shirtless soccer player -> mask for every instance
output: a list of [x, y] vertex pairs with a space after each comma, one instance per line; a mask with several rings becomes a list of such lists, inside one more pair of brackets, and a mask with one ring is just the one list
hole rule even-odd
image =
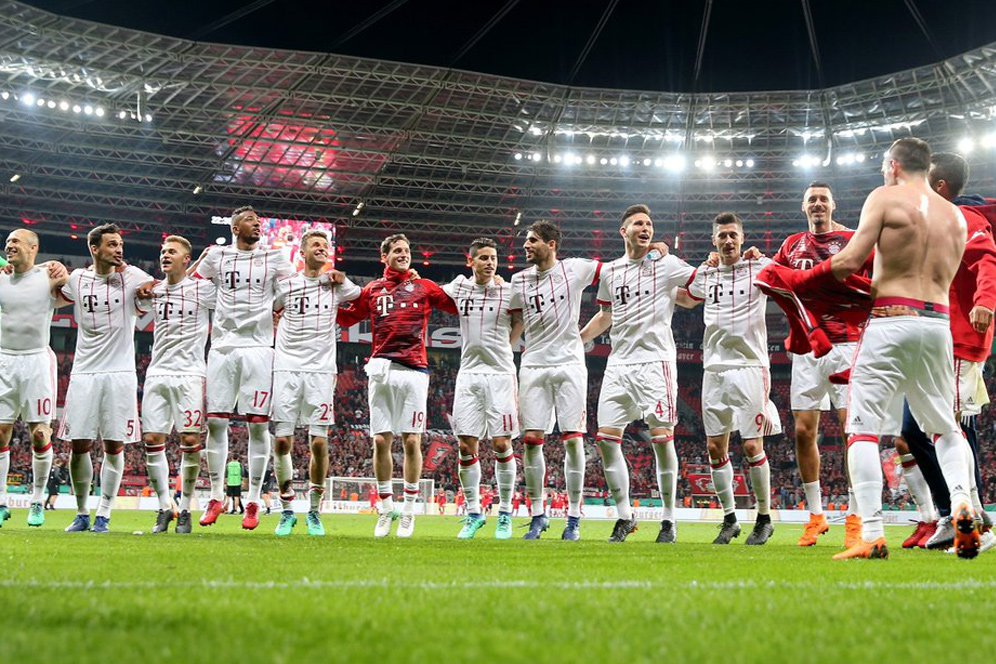
[[966, 223], [959, 209], [931, 190], [926, 177], [930, 164], [930, 147], [920, 139], [906, 138], [896, 141], [887, 152], [882, 167], [885, 185], [872, 192], [865, 201], [856, 233], [849, 244], [831, 260], [812, 270], [811, 279], [843, 279], [860, 269], [874, 248], [873, 309], [851, 372], [851, 396], [847, 431], [849, 469], [862, 525], [862, 540], [833, 558], [888, 558], [882, 515], [883, 477], [878, 445], [883, 428], [900, 417], [904, 395], [917, 422], [935, 442], [938, 459], [951, 494], [956, 535], [955, 546], [959, 556], [970, 559], [978, 553], [979, 537], [969, 494], [972, 471], [971, 451], [954, 416], [954, 376], [953, 347], [948, 317], [949, 288], [960, 261], [966, 241]]
[[296, 426], [307, 426], [310, 439], [308, 535], [323, 536], [326, 532], [318, 514], [329, 466], [328, 428], [334, 421], [334, 397], [336, 378], [336, 318], [340, 304], [357, 299], [362, 290], [340, 273], [333, 271], [331, 277], [340, 283], [329, 289], [326, 283], [330, 277], [321, 274], [329, 259], [329, 241], [323, 230], [314, 229], [303, 233], [300, 244], [304, 265], [303, 271], [277, 282], [277, 296], [273, 307], [283, 312], [278, 326], [275, 352], [272, 418], [275, 428], [274, 468], [282, 505], [281, 517], [275, 532], [277, 536], [288, 537], [298, 521], [291, 508], [294, 497], [292, 451]]
[[604, 472], [616, 506], [618, 517], [610, 537], [610, 542], [621, 542], [636, 529], [629, 496], [629, 471], [622, 450], [622, 436], [627, 425], [634, 420], [644, 420], [649, 425], [657, 468], [657, 478], [663, 504], [663, 516], [657, 543], [674, 543], [676, 539], [674, 510], [678, 467], [673, 431], [677, 421], [677, 384], [676, 353], [671, 327], [671, 320], [676, 299], [689, 297], [682, 290], [694, 276], [694, 268], [672, 255], [653, 261], [650, 253], [654, 230], [649, 208], [644, 205], [632, 205], [622, 215], [620, 231], [625, 247], [625, 255], [605, 265], [602, 271], [597, 296], [600, 309], [580, 333], [583, 342], [591, 341], [611, 326], [611, 349], [602, 383], [597, 410], [598, 430], [596, 439], [602, 456]]
[[[817, 359], [813, 354], [792, 355], [791, 406], [795, 421], [796, 455], [810, 518], [798, 546], [814, 546], [818, 538], [830, 529], [823, 512], [820, 479], [820, 455], [817, 440], [821, 412], [835, 407], [842, 430], [846, 422], [848, 386], [830, 383], [829, 377], [850, 367], [861, 330], [835, 317], [826, 317], [820, 324], [833, 346], [832, 352]], [[808, 231], [794, 234], [786, 239], [773, 259], [775, 263], [798, 269], [812, 268], [831, 258], [847, 244], [855, 232], [841, 227], [832, 219], [835, 204], [829, 184], [813, 181], [805, 191], [802, 206], [808, 222]], [[860, 534], [860, 519], [854, 511], [854, 499], [850, 497], [845, 529], [845, 545], [858, 541]]]
[[459, 314], [462, 340], [461, 361], [454, 392], [453, 420], [460, 447], [459, 479], [467, 502], [467, 517], [457, 539], [471, 539], [485, 523], [486, 517], [482, 512], [480, 491], [481, 471], [477, 445], [481, 439], [490, 437], [496, 457], [495, 473], [499, 494], [499, 514], [495, 537], [502, 540], [511, 539], [511, 499], [515, 487], [516, 467], [511, 441], [519, 432], [516, 376], [512, 348], [521, 333], [521, 326], [513, 329], [509, 310], [511, 293], [510, 285], [496, 283], [494, 277], [498, 261], [496, 246], [492, 239], [478, 238], [470, 244], [469, 255], [472, 279], [462, 275], [442, 288], [456, 303]]
[[177, 534], [189, 534], [191, 530], [190, 504], [200, 467], [201, 453], [201, 433], [205, 425], [204, 390], [206, 370], [205, 351], [210, 321], [210, 311], [215, 307], [216, 289], [212, 282], [187, 277], [187, 270], [191, 261], [191, 245], [184, 237], [168, 236], [162, 243], [159, 263], [166, 280], [154, 285], [151, 299], [139, 301], [139, 309], [156, 311], [152, 358], [146, 374], [142, 405], [142, 424], [149, 480], [158, 497], [159, 509], [153, 533], [166, 532], [174, 516], [174, 507], [169, 484], [169, 468], [165, 452], [166, 438], [176, 428], [180, 438], [181, 463], [180, 468], [181, 488], [176, 529]]
[[543, 446], [545, 434], [551, 433], [555, 415], [565, 447], [564, 473], [568, 499], [567, 523], [561, 539], [573, 541], [580, 540], [581, 505], [585, 466], [583, 435], [586, 425], [587, 373], [578, 325], [582, 290], [597, 283], [602, 264], [597, 261], [579, 258], [557, 259], [561, 241], [560, 228], [548, 221], [536, 221], [529, 228], [524, 245], [526, 260], [533, 266], [514, 274], [511, 281], [513, 324], [524, 323], [526, 347], [522, 355], [519, 376], [520, 413], [524, 437], [523, 471], [531, 502], [531, 525], [524, 539], [537, 540], [549, 526], [544, 511], [544, 487], [546, 468]]
[[[0, 397], [0, 526], [10, 517], [6, 497], [13, 423], [20, 417], [27, 424], [31, 436], [33, 488], [27, 524], [39, 528], [45, 521], [43, 503], [45, 486], [48, 480], [53, 460], [50, 425], [54, 416], [56, 396], [56, 359], [49, 345], [52, 314], [55, 306], [58, 290], [66, 281], [65, 274], [53, 279], [44, 266], [34, 264], [39, 250], [38, 236], [30, 230], [16, 229], [8, 235], [5, 245], [6, 256], [12, 268], [10, 273], [0, 272]], [[59, 264], [61, 274], [66, 269]]]
[[782, 433], [776, 408], [769, 398], [770, 388], [769, 360], [765, 314], [767, 298], [755, 285], [754, 276], [771, 261], [767, 259], [747, 260], [741, 255], [744, 238], [743, 224], [737, 215], [727, 212], [719, 215], [714, 219], [713, 242], [719, 255], [720, 264], [716, 267], [700, 266], [687, 290], [691, 296], [704, 301], [704, 314], [702, 411], [714, 488], [724, 511], [724, 522], [713, 544], [727, 544], [741, 532], [736, 518], [733, 487], [733, 467], [728, 455], [730, 433], [736, 431], [740, 432], [758, 512], [755, 526], [746, 541], [746, 545], [764, 545], [773, 533], [770, 515], [770, 468], [763, 447], [763, 436]]
[[105, 456], [101, 467], [101, 496], [93, 527], [94, 533], [107, 533], [113, 504], [119, 489], [124, 469], [124, 445], [141, 440], [138, 413], [134, 339], [136, 312], [137, 290], [151, 282], [152, 278], [139, 268], [125, 264], [123, 258], [124, 243], [116, 225], [104, 224], [88, 232], [87, 240], [93, 263], [91, 267], [74, 270], [61, 290], [59, 306], [73, 302], [78, 331], [74, 361], [58, 437], [63, 440], [71, 440], [70, 472], [78, 509], [77, 517], [65, 531], [78, 532], [91, 530], [88, 502], [94, 468], [90, 454], [94, 440], [102, 438]]
[[385, 265], [383, 276], [367, 284], [351, 307], [340, 309], [338, 323], [345, 328], [362, 320], [370, 320], [372, 337], [371, 357], [367, 364], [370, 429], [374, 442], [374, 468], [379, 498], [379, 515], [374, 534], [376, 538], [386, 537], [395, 518], [392, 483], [393, 463], [391, 449], [396, 434], [402, 436], [404, 451], [404, 501], [397, 537], [411, 538], [414, 528], [414, 512], [422, 466], [421, 441], [426, 426], [429, 373], [425, 345], [428, 320], [434, 308], [454, 314], [458, 312], [452, 301], [438, 285], [431, 281], [415, 277], [410, 270], [411, 258], [410, 244], [403, 234], [388, 236], [381, 244], [381, 260]]
[[211, 499], [200, 521], [201, 526], [212, 525], [224, 510], [224, 471], [228, 455], [228, 429], [230, 417], [237, 411], [245, 417], [248, 431], [249, 492], [242, 527], [250, 531], [258, 526], [262, 483], [270, 453], [270, 434], [268, 428], [271, 397], [273, 354], [273, 301], [277, 279], [293, 275], [294, 270], [282, 250], [260, 248], [260, 220], [251, 206], [235, 209], [232, 215], [232, 232], [235, 237], [234, 246], [212, 249], [200, 260], [195, 272], [196, 277], [211, 280], [218, 291], [207, 363], [207, 425], [206, 456], [211, 485]]

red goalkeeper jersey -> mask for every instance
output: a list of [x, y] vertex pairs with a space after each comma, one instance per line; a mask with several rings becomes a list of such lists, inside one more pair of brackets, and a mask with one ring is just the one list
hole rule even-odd
[[427, 326], [432, 309], [436, 308], [455, 315], [458, 313], [454, 303], [436, 283], [425, 279], [410, 279], [410, 272], [399, 273], [386, 267], [383, 278], [372, 281], [363, 288], [360, 297], [348, 307], [339, 309], [337, 321], [340, 326], [347, 327], [366, 319], [370, 320], [372, 337], [372, 357], [385, 358], [414, 369], [424, 369], [428, 367], [426, 348]]

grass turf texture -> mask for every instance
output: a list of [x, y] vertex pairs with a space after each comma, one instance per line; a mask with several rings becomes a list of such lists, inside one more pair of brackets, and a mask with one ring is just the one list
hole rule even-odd
[[554, 520], [541, 542], [521, 541], [527, 519], [515, 519], [515, 540], [494, 541], [495, 518], [469, 543], [455, 540], [460, 524], [456, 518], [418, 518], [413, 540], [372, 540], [373, 516], [324, 516], [328, 538], [307, 538], [302, 517], [290, 539], [274, 538], [277, 515], [263, 517], [257, 532], [242, 533], [239, 518], [225, 515], [211, 529], [195, 526], [192, 536], [149, 535], [155, 514], [126, 511], [114, 513], [111, 535], [63, 534], [73, 515], [68, 511], [48, 512], [45, 527], [29, 530], [20, 509], [0, 528], [0, 594], [3, 610], [0, 662], [367, 661], [391, 662], [524, 661], [772, 661], [863, 661], [948, 661], [956, 652], [986, 654], [984, 613], [996, 588], [996, 552], [966, 562], [938, 552], [900, 550], [900, 542], [912, 529], [888, 528], [891, 561], [830, 561], [842, 544], [843, 526], [836, 526], [811, 549], [796, 547], [802, 526], [776, 525], [775, 537], [763, 548], [743, 546], [749, 527], [728, 547], [711, 546], [716, 525], [681, 523], [677, 546], [655, 545], [657, 523], [646, 523], [622, 545], [606, 543], [612, 522], [583, 522], [581, 543], [559, 542], [562, 521]]

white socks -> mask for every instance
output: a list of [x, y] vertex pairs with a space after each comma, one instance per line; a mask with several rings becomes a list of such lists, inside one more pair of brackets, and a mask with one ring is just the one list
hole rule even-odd
[[568, 517], [580, 517], [586, 460], [582, 434], [578, 433], [564, 440], [565, 449], [564, 468], [565, 481], [568, 499]]
[[180, 471], [181, 477], [181, 496], [179, 508], [180, 511], [189, 511], [191, 499], [200, 470], [200, 460], [201, 456], [199, 447], [192, 450], [181, 447], [182, 454]]
[[728, 456], [724, 456], [723, 458], [718, 460], [710, 459], [711, 474], [715, 493], [719, 500], [725, 515], [732, 514], [735, 510], [735, 505], [733, 489], [733, 476], [734, 476], [732, 464]]
[[7, 446], [0, 449], [0, 506], [6, 505], [7, 501], [7, 481], [10, 465], [10, 448]]
[[939, 463], [951, 497], [952, 512], [964, 503], [972, 505], [970, 491], [974, 481], [972, 477], [973, 459], [970, 446], [960, 431], [941, 435], [935, 440], [935, 447]]
[[630, 477], [627, 464], [621, 448], [621, 438], [603, 433], [597, 433], [596, 440], [602, 455], [603, 470], [608, 487], [615, 503], [618, 519], [632, 520], [632, 509], [630, 499]]
[[53, 461], [53, 455], [51, 443], [48, 443], [41, 451], [33, 450], [32, 457], [33, 486], [32, 503], [41, 503], [44, 499], [46, 485], [50, 474]]
[[320, 484], [310, 483], [308, 492], [309, 500], [309, 507], [310, 511], [319, 512], [321, 501], [324, 496], [324, 492], [325, 490], [324, 485]]
[[[291, 483], [293, 479], [293, 466], [290, 451], [282, 454], [278, 453], [274, 455], [274, 472], [277, 483], [282, 509], [287, 511], [292, 509], [292, 502], [295, 496]], [[285, 486], [290, 487], [285, 494]]]
[[158, 497], [160, 510], [172, 510], [172, 502], [169, 491], [169, 469], [165, 451], [165, 444], [161, 445], [146, 445], [146, 458], [147, 472], [150, 484]]
[[770, 513], [770, 498], [771, 494], [770, 479], [770, 465], [764, 451], [753, 457], [748, 456], [749, 472], [752, 487], [756, 501], [757, 511], [759, 515], [766, 515]]
[[656, 461], [656, 474], [662, 501], [662, 520], [674, 521], [674, 514], [678, 468], [678, 461], [674, 446], [674, 435], [652, 436], [652, 446]]
[[498, 486], [499, 500], [499, 512], [511, 513], [511, 502], [515, 487], [516, 471], [516, 463], [513, 450], [510, 446], [505, 457], [501, 457], [500, 453], [496, 453], [495, 472], [495, 478]]
[[927, 483], [912, 453], [900, 456], [903, 475], [912, 498], [918, 509], [921, 521], [925, 523], [931, 523], [939, 519]]
[[862, 518], [862, 537], [864, 541], [871, 542], [884, 536], [882, 505], [883, 477], [877, 436], [853, 435], [848, 438], [847, 459], [852, 489], [855, 495], [856, 513]]
[[546, 464], [543, 449], [543, 438], [526, 436], [524, 440], [523, 471], [528, 494], [531, 502], [530, 516], [539, 516], [544, 514], [544, 487], [546, 472]]
[[105, 452], [101, 468], [100, 478], [101, 482], [101, 496], [95, 516], [109, 518], [121, 483], [124, 467], [124, 453], [123, 449], [115, 453]]
[[481, 514], [480, 497], [481, 466], [477, 455], [461, 455], [459, 462], [458, 477], [466, 499], [467, 514]]
[[211, 486], [211, 499], [223, 502], [225, 497], [225, 467], [228, 460], [229, 441], [228, 434], [229, 420], [224, 418], [207, 417], [207, 424], [208, 431], [205, 443], [205, 452], [207, 460], [208, 473]]
[[[819, 479], [815, 481], [803, 483], [806, 505], [811, 515], [818, 516], [823, 514], [822, 495]], [[854, 510], [852, 499], [849, 504], [849, 510]]]
[[410, 515], [414, 514], [416, 501], [418, 497], [419, 488], [417, 483], [410, 483], [406, 481], [404, 483], [404, 500], [402, 510], [402, 515]]
[[378, 481], [377, 486], [379, 501], [379, 513], [383, 514], [392, 512], [394, 511], [393, 496], [393, 489], [391, 479], [384, 482]]
[[91, 488], [93, 476], [93, 465], [90, 452], [78, 453], [72, 452], [69, 465], [71, 481], [77, 504], [78, 514], [89, 514], [88, 505], [88, 499]]
[[249, 489], [246, 502], [259, 504], [261, 497], [261, 488], [271, 451], [271, 441], [267, 422], [248, 423], [248, 443]]

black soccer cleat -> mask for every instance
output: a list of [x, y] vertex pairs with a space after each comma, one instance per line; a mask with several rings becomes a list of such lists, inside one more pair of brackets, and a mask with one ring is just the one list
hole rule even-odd
[[189, 512], [185, 510], [180, 512], [177, 520], [175, 532], [178, 534], [190, 534], [192, 530], [191, 523], [191, 516]]
[[151, 531], [154, 534], [169, 532], [168, 531], [169, 524], [174, 520], [174, 514], [171, 508], [168, 510], [159, 510], [157, 514], [156, 524], [154, 526]]
[[719, 526], [720, 532], [713, 541], [713, 545], [728, 545], [734, 538], [739, 537], [741, 530], [741, 526], [736, 520], [735, 515], [731, 514], [724, 517], [723, 523]]
[[758, 515], [753, 530], [747, 538], [745, 544], [749, 546], [760, 546], [766, 544], [774, 532], [773, 526], [769, 515]]
[[677, 541], [675, 524], [669, 520], [662, 520], [660, 531], [656, 539], [656, 543], [661, 544], [673, 544]]
[[628, 535], [638, 530], [636, 519], [618, 519], [614, 525], [612, 533], [608, 541], [615, 543], [620, 543], [625, 541]]

